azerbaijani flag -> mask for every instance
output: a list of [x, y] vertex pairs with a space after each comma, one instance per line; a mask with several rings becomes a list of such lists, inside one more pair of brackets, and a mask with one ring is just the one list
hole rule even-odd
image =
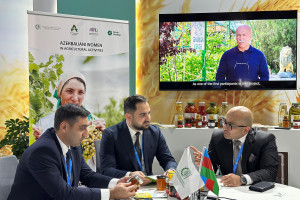
[[205, 146], [204, 151], [202, 158], [202, 162], [200, 175], [202, 179], [205, 184], [205, 186], [215, 194], [218, 196], [219, 194], [219, 188], [215, 173], [214, 172], [211, 161], [209, 155], [207, 151], [207, 149]]

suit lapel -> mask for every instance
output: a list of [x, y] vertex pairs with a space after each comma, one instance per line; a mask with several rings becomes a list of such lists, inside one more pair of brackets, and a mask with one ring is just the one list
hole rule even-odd
[[254, 132], [251, 130], [248, 134], [245, 140], [244, 147], [242, 155], [242, 162], [241, 164], [242, 168], [242, 172], [244, 173], [248, 173], [247, 170], [247, 164], [248, 158], [249, 158], [252, 151], [253, 144], [255, 140], [254, 137]]
[[50, 132], [50, 133], [52, 137], [55, 142], [60, 154], [60, 161], [62, 164], [62, 175], [64, 179], [67, 182], [66, 168], [65, 163], [65, 159], [63, 154], [62, 151], [60, 144], [57, 138], [56, 134], [54, 130], [54, 127]]
[[65, 159], [63, 154], [61, 152], [60, 156], [63, 169], [62, 171], [63, 173], [63, 177], [66, 182], [67, 182], [67, 176], [66, 172], [67, 174], [66, 170]]
[[[233, 149], [232, 140], [228, 140], [224, 138], [225, 139], [224, 144], [225, 148], [223, 149], [228, 149], [228, 151], [223, 151], [220, 156], [223, 157], [224, 162], [223, 163], [226, 166], [224, 167], [227, 171], [228, 169], [228, 173], [232, 173], [233, 171]], [[222, 164], [222, 162], [220, 167], [222, 168]], [[230, 161], [232, 162], [227, 162]]]
[[126, 120], [124, 120], [123, 123], [123, 129], [121, 129], [126, 131], [121, 133], [120, 134], [121, 141], [124, 141], [123, 145], [124, 144], [131, 144], [129, 145], [124, 145], [122, 151], [127, 152], [126, 155], [129, 155], [129, 157], [131, 161], [131, 163], [134, 167], [135, 171], [140, 171], [140, 167], [138, 165], [137, 160], [135, 155], [135, 151], [133, 145], [132, 139], [127, 125], [126, 122]]
[[79, 161], [80, 157], [78, 157], [79, 153], [78, 154], [78, 149], [73, 147], [71, 147], [71, 151], [72, 167], [72, 175], [73, 177], [72, 181], [72, 185], [77, 186], [76, 182], [77, 184], [79, 181], [79, 177], [80, 171], [77, 169], [79, 168], [76, 164], [81, 162]]

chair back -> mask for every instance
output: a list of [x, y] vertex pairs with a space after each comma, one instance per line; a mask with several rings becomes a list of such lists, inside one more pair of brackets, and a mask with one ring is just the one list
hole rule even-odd
[[277, 177], [278, 180], [276, 181], [278, 182], [285, 185], [288, 185], [288, 152], [278, 152], [278, 159], [279, 163]]
[[10, 156], [8, 156], [0, 157], [0, 199], [3, 200], [7, 200], [9, 194], [11, 190], [12, 185], [14, 181], [14, 178], [15, 176], [18, 163], [16, 156], [12, 155]]
[[96, 140], [94, 141], [95, 145], [96, 159], [96, 172], [100, 173], [101, 164], [100, 157], [100, 146], [101, 140]]

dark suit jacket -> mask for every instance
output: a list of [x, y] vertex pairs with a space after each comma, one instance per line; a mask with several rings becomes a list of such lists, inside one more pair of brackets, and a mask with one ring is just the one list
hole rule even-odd
[[[55, 200], [60, 200], [64, 199], [77, 200], [87, 199], [92, 200], [101, 199], [101, 193], [99, 188], [107, 188], [108, 185], [111, 178], [93, 172], [87, 164], [82, 156], [82, 151], [80, 147], [72, 147], [71, 152], [73, 167], [72, 166], [73, 174], [73, 180], [72, 187], [67, 183], [64, 157], [62, 153], [61, 147], [55, 133], [54, 129], [50, 128], [33, 144], [28, 148], [26, 150], [23, 154], [17, 169], [15, 178], [8, 200]], [[90, 188], [77, 187], [79, 181]]]
[[[138, 166], [136, 158], [132, 140], [128, 127], [125, 119], [124, 121], [105, 129], [102, 136], [100, 148], [101, 172], [106, 175], [119, 178], [124, 176], [129, 171], [141, 171], [140, 167]], [[159, 128], [155, 126], [150, 125], [149, 129], [143, 131], [143, 154], [147, 175], [153, 175], [152, 166], [153, 160], [155, 156], [165, 171], [171, 168], [177, 169], [177, 164], [171, 154], [164, 138]]]
[[[270, 133], [261, 131], [255, 131], [251, 129], [246, 137], [242, 154], [242, 161], [241, 165], [243, 174], [247, 174], [250, 176], [254, 183], [262, 181], [269, 181], [273, 182], [276, 180], [278, 168], [278, 154], [277, 147], [274, 135]], [[218, 130], [213, 133], [210, 143], [208, 151], [215, 171], [217, 170], [217, 165], [219, 165], [222, 173], [225, 175], [233, 172], [233, 149], [232, 140], [225, 139], [223, 130]]]

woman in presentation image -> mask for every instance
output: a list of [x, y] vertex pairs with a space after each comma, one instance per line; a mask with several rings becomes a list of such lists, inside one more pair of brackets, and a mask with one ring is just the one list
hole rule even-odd
[[[67, 71], [60, 75], [59, 80], [54, 93], [54, 97], [58, 100], [57, 109], [60, 105], [64, 105], [69, 103], [78, 105], [83, 107], [83, 103], [86, 93], [86, 81], [84, 76], [79, 72], [75, 70]], [[49, 128], [54, 126], [54, 118], [55, 114], [54, 112], [42, 118], [33, 126], [33, 134], [37, 139]], [[102, 131], [105, 129], [105, 123], [104, 119], [98, 119], [96, 116], [90, 115], [89, 120], [94, 126]]]

